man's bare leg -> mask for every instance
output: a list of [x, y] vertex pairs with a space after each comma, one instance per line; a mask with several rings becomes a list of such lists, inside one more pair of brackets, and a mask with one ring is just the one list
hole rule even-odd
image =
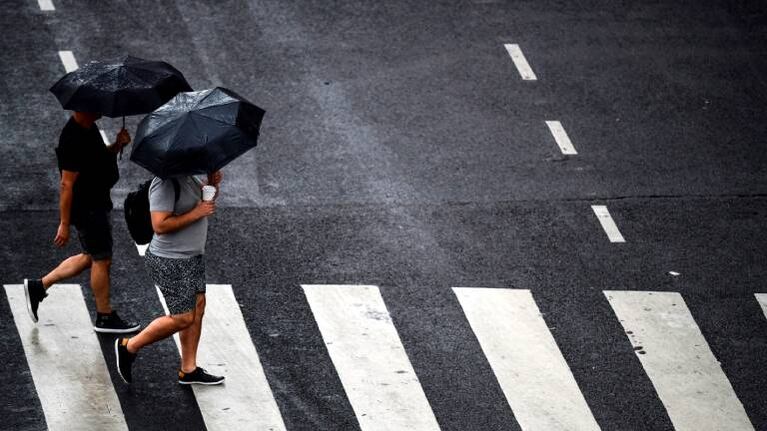
[[196, 303], [194, 323], [187, 328], [179, 332], [181, 348], [181, 370], [187, 374], [193, 371], [197, 368], [196, 359], [197, 351], [201, 335], [201, 325], [206, 303], [205, 294], [199, 292], [196, 296]]
[[102, 260], [96, 260], [92, 261], [91, 266], [90, 283], [94, 296], [96, 307], [98, 313], [107, 314], [111, 313], [112, 309], [110, 303], [110, 273], [111, 259], [106, 259]]
[[158, 317], [139, 333], [128, 340], [127, 350], [131, 353], [136, 353], [140, 349], [150, 344], [168, 337], [175, 333], [187, 328], [194, 323], [194, 311], [176, 315]]
[[52, 285], [61, 281], [78, 275], [91, 266], [92, 261], [89, 255], [83, 253], [69, 257], [61, 262], [58, 266], [42, 278], [43, 286], [47, 289]]
[[115, 341], [115, 355], [117, 370], [122, 379], [127, 383], [132, 382], [132, 364], [135, 359], [137, 354], [140, 349], [150, 344], [168, 337], [175, 333], [188, 327], [194, 323], [195, 314], [194, 310], [185, 313], [168, 316], [162, 316], [155, 319], [144, 329], [135, 336], [131, 338], [117, 338]]

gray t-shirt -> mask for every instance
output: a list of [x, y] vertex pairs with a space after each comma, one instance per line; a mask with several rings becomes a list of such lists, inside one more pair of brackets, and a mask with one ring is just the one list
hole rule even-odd
[[[154, 255], [167, 258], [187, 258], [204, 254], [207, 234], [208, 221], [206, 216], [177, 231], [164, 234], [154, 234], [148, 249]], [[172, 179], [165, 180], [155, 177], [149, 187], [149, 201], [150, 211], [171, 211], [175, 215], [181, 215], [193, 209], [201, 199], [201, 191], [202, 183], [196, 178], [192, 176], [179, 178], [179, 200], [174, 203], [175, 193]]]

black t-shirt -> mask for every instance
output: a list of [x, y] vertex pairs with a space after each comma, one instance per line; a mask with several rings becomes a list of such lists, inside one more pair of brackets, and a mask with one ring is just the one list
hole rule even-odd
[[71, 222], [75, 224], [82, 219], [82, 215], [93, 210], [103, 210], [108, 211], [112, 209], [110, 191], [119, 179], [119, 173], [116, 160], [116, 155], [109, 151], [102, 140], [98, 127], [94, 124], [90, 129], [85, 129], [76, 122], [74, 118], [70, 118], [61, 133], [58, 146], [56, 149], [59, 171], [65, 170], [79, 173], [73, 189], [73, 199], [71, 211]]

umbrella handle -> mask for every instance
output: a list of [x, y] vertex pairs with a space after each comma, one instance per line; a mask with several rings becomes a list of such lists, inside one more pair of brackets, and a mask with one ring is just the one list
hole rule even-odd
[[[123, 150], [124, 150], [124, 146], [120, 148], [119, 156], [119, 160], [122, 160]], [[125, 129], [125, 116], [123, 116], [123, 120], [122, 129]]]

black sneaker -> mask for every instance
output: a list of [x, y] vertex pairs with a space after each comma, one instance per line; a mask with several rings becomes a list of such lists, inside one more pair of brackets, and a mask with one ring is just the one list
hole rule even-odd
[[116, 365], [118, 373], [124, 382], [128, 384], [132, 383], [132, 372], [131, 367], [137, 355], [129, 352], [127, 349], [128, 338], [119, 338], [115, 340], [115, 349]]
[[127, 322], [122, 320], [118, 315], [116, 311], [113, 311], [109, 314], [97, 313], [96, 322], [94, 328], [95, 331], [99, 333], [129, 333], [138, 331], [140, 329], [140, 325], [135, 322]]
[[226, 377], [212, 375], [208, 373], [201, 367], [197, 367], [195, 370], [189, 373], [185, 373], [179, 369], [178, 376], [179, 376], [178, 383], [184, 385], [196, 384], [207, 385], [215, 385], [223, 383]]
[[38, 279], [24, 279], [24, 287], [27, 304], [27, 309], [31, 318], [34, 322], [38, 322], [38, 309], [39, 305], [47, 295], [46, 290], [43, 285], [42, 280]]

